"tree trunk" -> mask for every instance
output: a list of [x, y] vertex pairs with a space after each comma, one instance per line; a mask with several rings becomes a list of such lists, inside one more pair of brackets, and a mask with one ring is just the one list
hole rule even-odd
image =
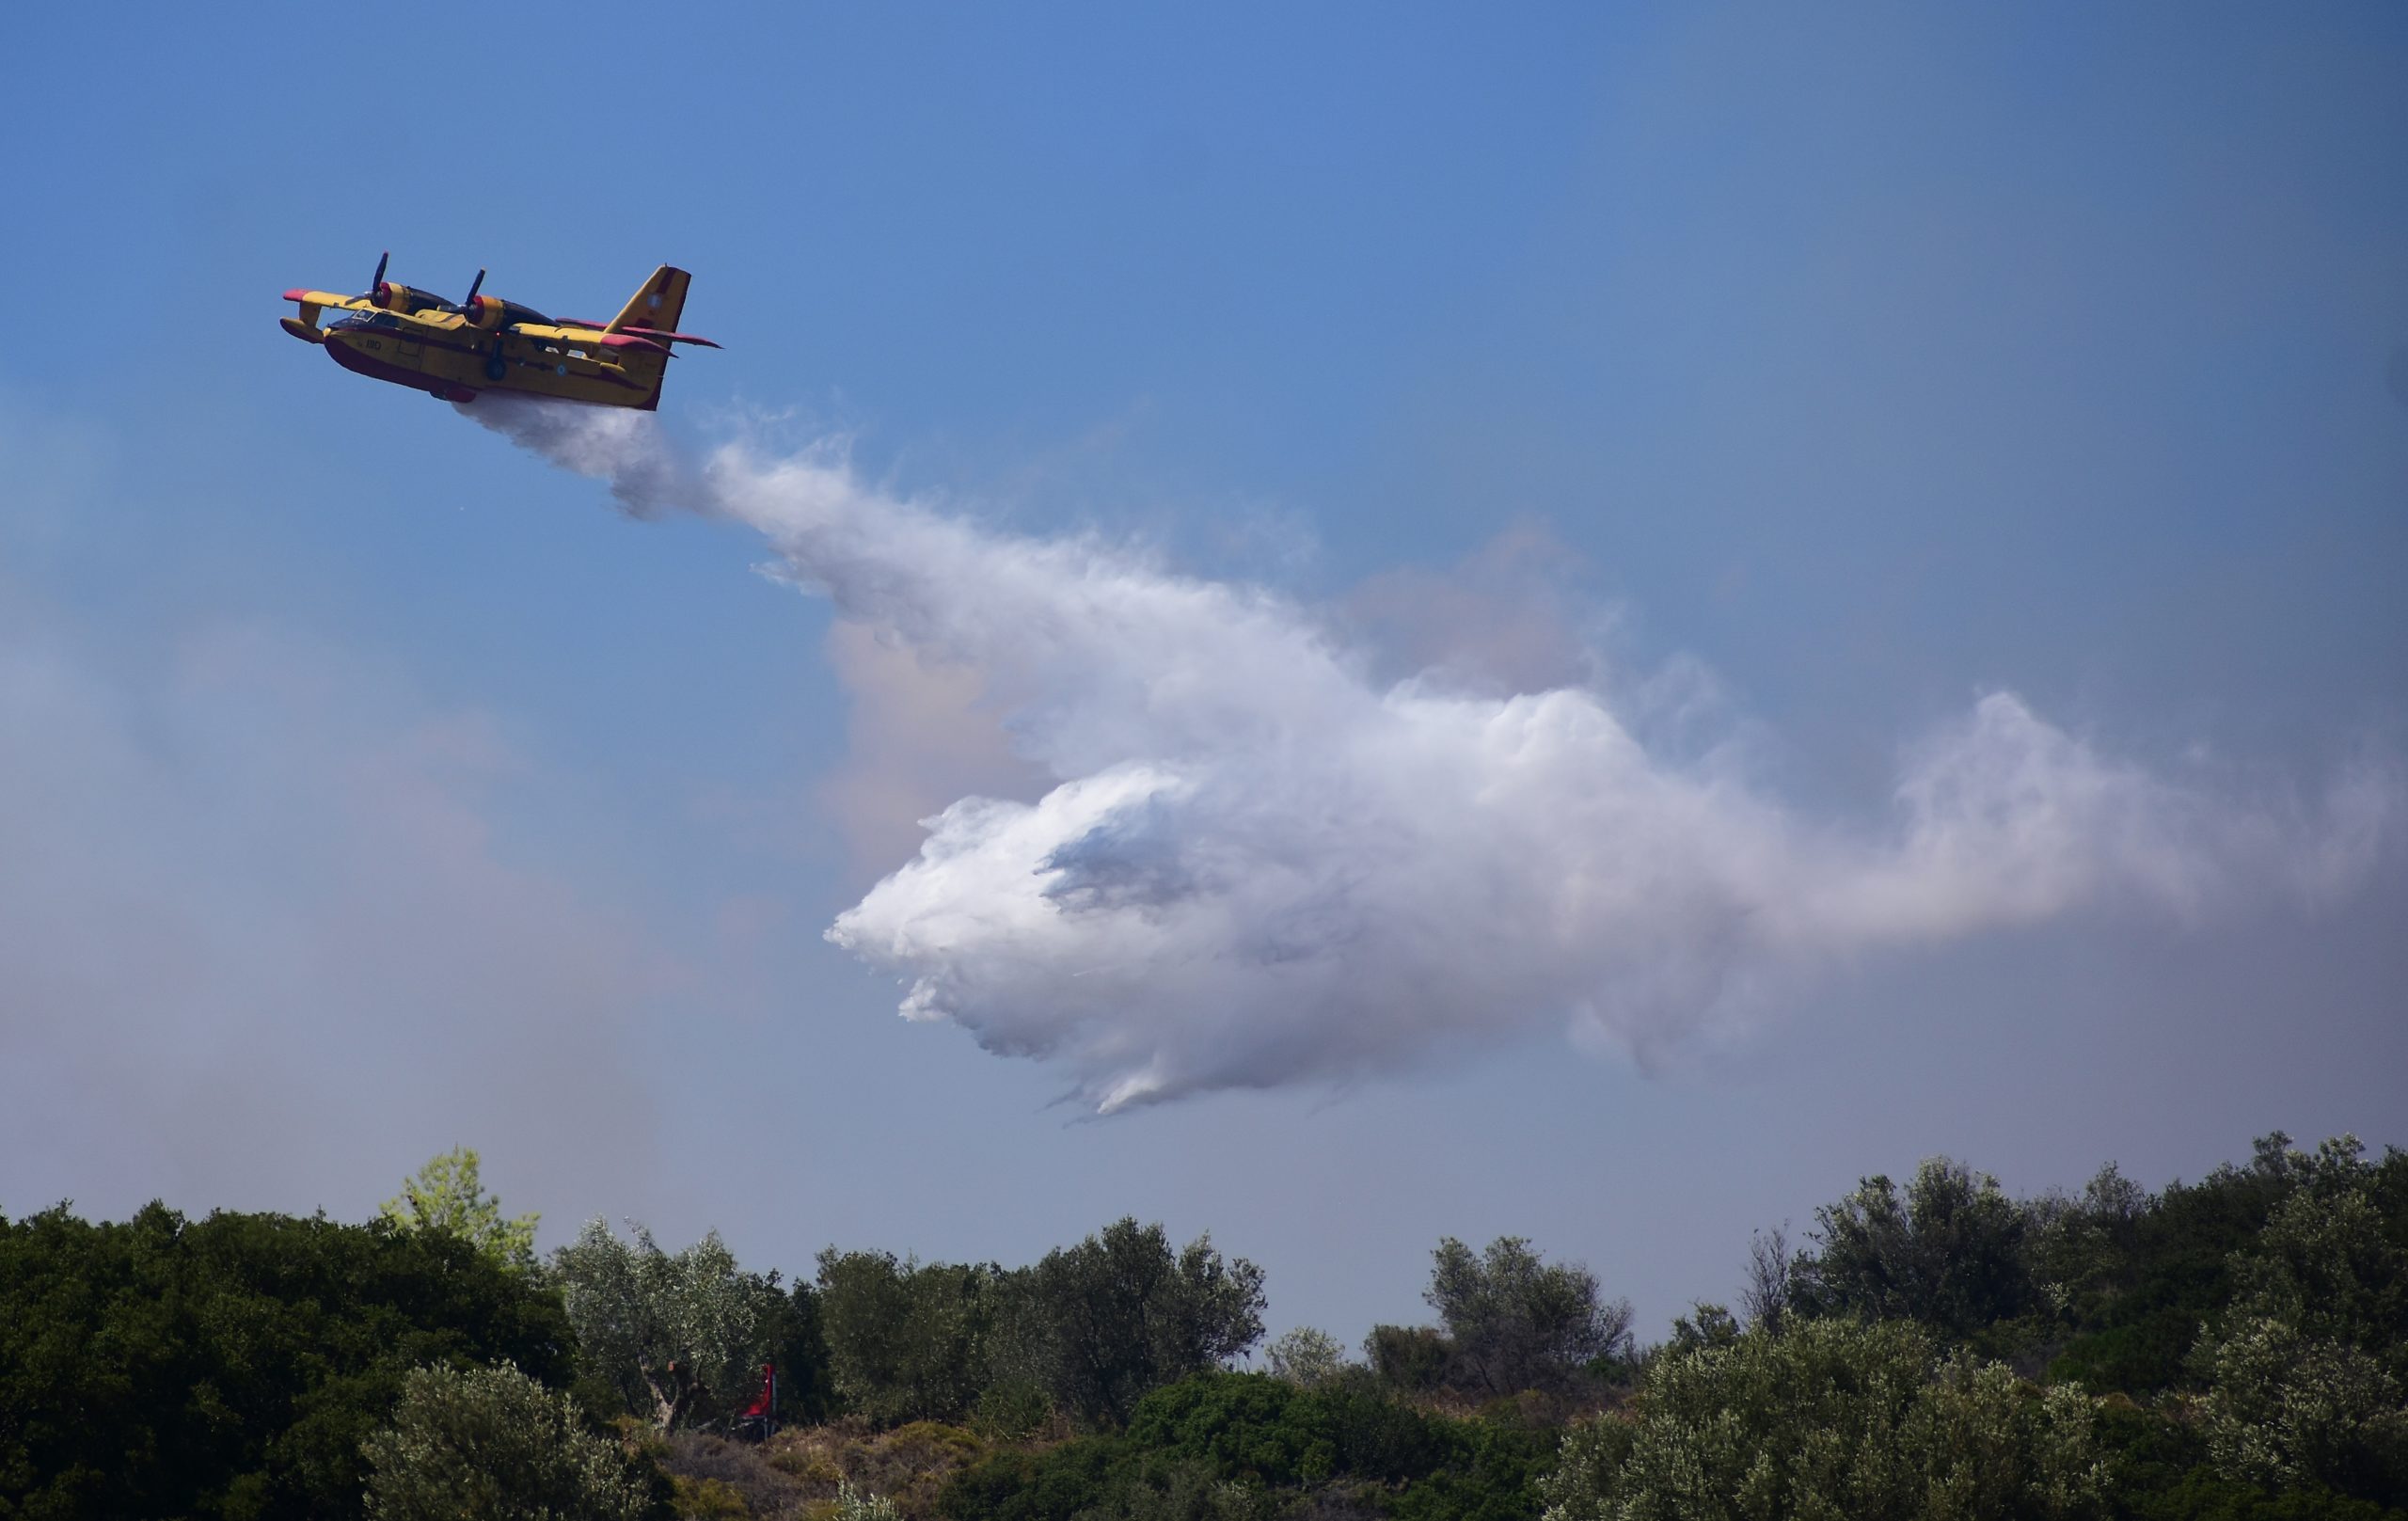
[[655, 1425], [661, 1434], [667, 1434], [684, 1416], [691, 1401], [694, 1386], [673, 1367], [664, 1372], [646, 1367], [641, 1370], [655, 1402]]

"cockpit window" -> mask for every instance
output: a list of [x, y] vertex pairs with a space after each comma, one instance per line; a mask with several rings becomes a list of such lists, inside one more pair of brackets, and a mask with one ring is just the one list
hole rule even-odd
[[400, 319], [392, 313], [380, 311], [371, 314], [347, 317], [331, 325], [331, 330], [360, 329], [364, 328], [397, 329], [403, 326]]

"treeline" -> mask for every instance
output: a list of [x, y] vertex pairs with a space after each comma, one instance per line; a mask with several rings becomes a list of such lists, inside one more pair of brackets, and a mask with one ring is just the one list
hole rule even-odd
[[1638, 1401], [1570, 1434], [1548, 1488], [1551, 1521], [1665, 1514], [1663, 1495], [1779, 1496], [1773, 1514], [2374, 1518], [2408, 1505], [2408, 1159], [2395, 1148], [2375, 1163], [2348, 1136], [2304, 1153], [2278, 1133], [2258, 1141], [2252, 1162], [2149, 1195], [2108, 1165], [2078, 1195], [2011, 1200], [1991, 1179], [1948, 1160], [1927, 1162], [1904, 1187], [1877, 1176], [1817, 1212], [1803, 1251], [1779, 1231], [1756, 1238], [1738, 1314], [1703, 1304], [1650, 1359]]
[[[370, 1224], [224, 1213], [191, 1221], [155, 1204], [123, 1224], [85, 1223], [63, 1207], [0, 1225], [0, 1517], [794, 1516], [817, 1521], [1227, 1521], [1387, 1516], [1418, 1521], [1631, 1521], [1657, 1517], [2118, 1517], [2244, 1521], [2408, 1517], [2408, 1152], [2370, 1159], [2347, 1137], [2304, 1152], [2278, 1134], [2197, 1182], [2148, 1193], [2106, 1167], [2082, 1192], [2020, 1199], [1959, 1163], [1931, 1161], [1902, 1183], [1872, 1177], [1790, 1231], [1755, 1237], [1730, 1303], [1699, 1302], [1660, 1346], [1636, 1344], [1630, 1310], [1581, 1265], [1550, 1260], [1525, 1240], [1438, 1244], [1425, 1291], [1433, 1323], [1376, 1326], [1357, 1350], [1308, 1328], [1263, 1343], [1264, 1278], [1253, 1263], [1127, 1219], [1022, 1268], [831, 1249], [806, 1279], [745, 1270], [714, 1234], [678, 1250], [597, 1222], [539, 1261], [531, 1217], [505, 1218], [466, 1151], [436, 1160]], [[764, 1363], [780, 1370], [775, 1407], [759, 1410]]]
[[360, 1515], [367, 1466], [362, 1445], [391, 1419], [412, 1370], [511, 1364], [541, 1384], [563, 1387], [576, 1376], [578, 1341], [559, 1295], [454, 1234], [265, 1214], [218, 1213], [195, 1221], [154, 1203], [123, 1223], [86, 1223], [60, 1208], [0, 1225], [0, 1516], [55, 1521], [104, 1517], [291, 1517]]
[[1249, 1260], [1226, 1260], [1205, 1237], [1175, 1251], [1162, 1228], [1124, 1219], [1070, 1248], [1053, 1251], [1034, 1266], [921, 1264], [879, 1251], [822, 1252], [816, 1281], [831, 1383], [847, 1407], [881, 1423], [974, 1418], [982, 1429], [1019, 1434], [1035, 1429], [1054, 1414], [1086, 1429], [1124, 1425], [1146, 1392], [1239, 1358], [1262, 1338], [1263, 1275]]

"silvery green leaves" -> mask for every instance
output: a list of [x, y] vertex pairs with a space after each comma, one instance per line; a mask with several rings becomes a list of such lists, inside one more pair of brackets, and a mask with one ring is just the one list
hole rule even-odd
[[506, 1521], [650, 1521], [657, 1513], [653, 1486], [617, 1443], [588, 1432], [570, 1395], [552, 1392], [508, 1363], [480, 1368], [426, 1367], [408, 1373], [392, 1422], [363, 1444], [370, 1469], [365, 1507], [371, 1521], [454, 1521], [463, 1515]]
[[1927, 1334], [1911, 1323], [1800, 1321], [1780, 1335], [1754, 1330], [1719, 1344], [1664, 1355], [1650, 1370], [1641, 1400], [1575, 1427], [1566, 1436], [1559, 1468], [1545, 1483], [1546, 1521], [1750, 1521], [1779, 1516], [1852, 1521], [2065, 1521], [2103, 1514], [2108, 1475], [2093, 1443], [2094, 1402], [2075, 1388], [2033, 1391], [2002, 1365], [1939, 1354]]
[[2408, 1483], [2408, 1252], [2389, 1240], [2374, 1193], [2381, 1180], [2353, 1136], [2328, 1140], [2314, 1154], [2290, 1150], [2278, 1135], [2260, 1147], [2258, 1170], [2278, 1174], [2293, 1186], [2273, 1212], [2255, 1248], [2231, 1261], [2237, 1292], [2230, 1310], [2196, 1353], [2195, 1364], [2210, 1379], [2205, 1425], [2215, 1464], [2230, 1478], [2277, 1486], [2324, 1484], [2345, 1493], [2379, 1492]]
[[555, 1252], [551, 1265], [578, 1337], [581, 1362], [619, 1389], [629, 1412], [648, 1418], [662, 1432], [723, 1414], [758, 1385], [766, 1296], [774, 1291], [761, 1276], [742, 1272], [715, 1230], [679, 1253], [665, 1252], [642, 1225], [630, 1223], [630, 1241], [623, 1241], [598, 1217], [585, 1226], [575, 1243]]

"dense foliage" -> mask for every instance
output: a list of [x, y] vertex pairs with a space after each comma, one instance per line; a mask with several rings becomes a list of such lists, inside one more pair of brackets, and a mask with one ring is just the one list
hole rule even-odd
[[2408, 1506], [2408, 1154], [2394, 1149], [2373, 1163], [2349, 1136], [2303, 1152], [2278, 1133], [2258, 1140], [2251, 1162], [2150, 1196], [2108, 1165], [2078, 1195], [2012, 1201], [1988, 1179], [1944, 1160], [1926, 1164], [1903, 1192], [1877, 1177], [1819, 1213], [1811, 1246], [1780, 1265], [1778, 1293], [1758, 1293], [1757, 1326], [1767, 1331], [1816, 1315], [1916, 1326], [1943, 1345], [2003, 1359], [2057, 1387], [2114, 1396], [2098, 1406], [2115, 1510], [2125, 1515], [2165, 1518], [2377, 1515]]
[[827, 1250], [819, 1255], [817, 1287], [833, 1386], [849, 1407], [881, 1423], [958, 1419], [971, 1408], [990, 1381], [989, 1335], [999, 1295], [999, 1270], [981, 1266], [919, 1262], [882, 1252]]
[[363, 1444], [370, 1469], [365, 1503], [370, 1521], [653, 1521], [669, 1513], [668, 1488], [657, 1472], [630, 1456], [619, 1444], [588, 1431], [573, 1400], [505, 1364], [487, 1368], [422, 1367], [407, 1374], [392, 1422]]
[[1316, 1327], [1298, 1326], [1275, 1339], [1264, 1347], [1265, 1369], [1273, 1375], [1305, 1387], [1316, 1387], [1341, 1376], [1349, 1365], [1345, 1349], [1337, 1339]]
[[[123, 1224], [87, 1224], [60, 1209], [0, 1226], [0, 1518], [645, 1514], [788, 1521], [1630, 1521], [1656, 1517], [2094, 1517], [2150, 1521], [2408, 1521], [2408, 1152], [2370, 1159], [2347, 1136], [2305, 1152], [2274, 1134], [2246, 1163], [2150, 1194], [2108, 1166], [2077, 1194], [2018, 1199], [1961, 1163], [1928, 1161], [1902, 1184], [1872, 1176], [1815, 1213], [1809, 1230], [1758, 1232], [1738, 1270], [1738, 1312], [1701, 1302], [1653, 1349], [1633, 1343], [1629, 1312], [1583, 1264], [1549, 1260], [1525, 1239], [1438, 1243], [1425, 1292], [1435, 1324], [1374, 1326], [1356, 1358], [1326, 1333], [1297, 1326], [1261, 1348], [1263, 1373], [1234, 1370], [1262, 1342], [1264, 1287], [1255, 1265], [1127, 1218], [1020, 1269], [828, 1251], [808, 1284], [742, 1269], [714, 1233], [679, 1251], [594, 1224], [545, 1263], [483, 1187], [468, 1151], [439, 1158], [372, 1225], [229, 1213], [193, 1222], [155, 1204]], [[757, 1409], [763, 1362], [781, 1370], [773, 1420]]]
[[2093, 1440], [2094, 1402], [2073, 1387], [2036, 1391], [2002, 1366], [1940, 1353], [1931, 1337], [1909, 1322], [1806, 1321], [1779, 1335], [1752, 1333], [1661, 1357], [1650, 1371], [1644, 1395], [1628, 1413], [1610, 1414], [1574, 1428], [1547, 1487], [1547, 1521], [1739, 1521], [1752, 1516], [1846, 1517], [1853, 1521], [2057, 1521], [2103, 1515], [2107, 1478]]
[[2353, 1148], [2329, 1144], [2298, 1166], [2293, 1189], [2273, 1209], [2258, 1242], [2233, 1262], [2234, 1299], [2192, 1358], [2208, 1385], [2205, 1429], [2217, 1466], [2229, 1475], [2280, 1489], [2320, 1485], [2408, 1503], [2408, 1241], [2402, 1238], [2398, 1180], [2363, 1165]]
[[1797, 1261], [1791, 1288], [1791, 1309], [1798, 1314], [1911, 1321], [1956, 1340], [2022, 1315], [2038, 1302], [2038, 1287], [2026, 1257], [2030, 1220], [1991, 1178], [1942, 1158], [1925, 1162], [1903, 1192], [1883, 1177], [1867, 1178], [1846, 1197], [1817, 1212], [1819, 1249]]
[[1595, 1275], [1579, 1263], [1546, 1263], [1524, 1238], [1504, 1236], [1478, 1254], [1455, 1238], [1444, 1238], [1437, 1248], [1426, 1300], [1439, 1316], [1463, 1376], [1491, 1396], [1510, 1396], [1525, 1390], [1562, 1390], [1574, 1385], [1596, 1361], [1628, 1353], [1633, 1311], [1627, 1300], [1603, 1301]]
[[817, 1283], [823, 1329], [835, 1386], [852, 1408], [879, 1421], [958, 1420], [975, 1412], [989, 1427], [1025, 1429], [1037, 1423], [1015, 1411], [1052, 1409], [1089, 1429], [1120, 1425], [1147, 1391], [1240, 1356], [1262, 1337], [1262, 1273], [1245, 1259], [1225, 1260], [1205, 1237], [1175, 1250], [1163, 1228], [1124, 1218], [1072, 1247], [1054, 1251], [1030, 1269], [919, 1262], [879, 1252], [822, 1252]]
[[264, 1214], [218, 1213], [196, 1222], [155, 1203], [122, 1224], [87, 1224], [59, 1208], [0, 1227], [0, 1516], [69, 1520], [97, 1516], [333, 1517], [359, 1514], [365, 1471], [361, 1442], [387, 1420], [410, 1369], [422, 1365], [509, 1360], [551, 1385], [567, 1382], [574, 1341], [558, 1300], [452, 1235]]
[[460, 1148], [435, 1157], [404, 1184], [402, 1194], [381, 1205], [380, 1214], [398, 1229], [437, 1231], [459, 1237], [499, 1264], [525, 1269], [534, 1265], [533, 1244], [539, 1217], [532, 1213], [513, 1217], [503, 1215], [498, 1199], [484, 1189], [481, 1176], [481, 1157], [474, 1149]]
[[773, 1307], [783, 1297], [767, 1278], [743, 1272], [714, 1231], [683, 1251], [668, 1253], [641, 1224], [631, 1227], [632, 1241], [623, 1241], [598, 1219], [554, 1255], [552, 1271], [589, 1367], [612, 1388], [625, 1411], [648, 1418], [663, 1433], [690, 1422], [700, 1415], [722, 1417], [739, 1408], [759, 1386]]
[[2052, 1368], [2052, 1376], [2139, 1395], [2198, 1386], [2194, 1351], [2204, 1327], [2222, 1319], [2236, 1295], [2235, 1271], [2254, 1255], [2275, 1207], [2304, 1189], [2325, 1194], [2340, 1186], [2365, 1195], [2395, 1245], [2408, 1241], [2408, 1154], [2393, 1149], [2380, 1164], [2367, 1164], [2353, 1140], [2332, 1141], [2312, 1155], [2295, 1150], [2278, 1132], [2258, 1141], [2250, 1165], [2219, 1167], [2196, 1184], [2175, 1183], [2152, 1197], [2132, 1187], [2109, 1167], [2076, 1199], [2041, 1201], [2032, 1208], [2041, 1226], [2033, 1254], [2035, 1269], [2063, 1304], [2062, 1323], [2069, 1336]]
[[1535, 1481], [1552, 1457], [1554, 1434], [1513, 1424], [1448, 1418], [1418, 1410], [1361, 1379], [1312, 1390], [1263, 1374], [1224, 1373], [1197, 1377], [1155, 1391], [1138, 1402], [1125, 1432], [1082, 1437], [1038, 1453], [1005, 1452], [954, 1479], [937, 1507], [949, 1521], [1038, 1521], [1270, 1516], [1306, 1506], [1317, 1514], [1383, 1513], [1419, 1521], [1520, 1521], [1537, 1512]]
[[1147, 1391], [1215, 1368], [1244, 1354], [1262, 1337], [1262, 1272], [1243, 1259], [1226, 1262], [1204, 1237], [1175, 1252], [1162, 1227], [1123, 1219], [1075, 1246], [1051, 1252], [1024, 1276], [1007, 1280], [1015, 1305], [1008, 1322], [1016, 1344], [1008, 1353], [1064, 1414], [1088, 1427], [1115, 1426], [1128, 1419]]

